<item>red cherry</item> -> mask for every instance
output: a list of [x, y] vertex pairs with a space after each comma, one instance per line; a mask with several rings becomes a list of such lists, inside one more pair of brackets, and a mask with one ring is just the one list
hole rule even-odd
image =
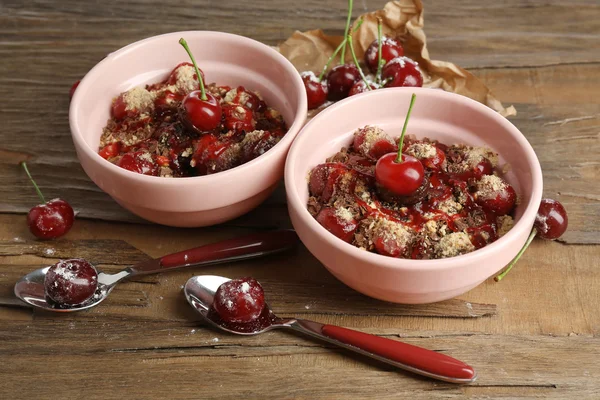
[[109, 144], [102, 148], [99, 152], [99, 154], [102, 158], [107, 159], [114, 157], [118, 155], [121, 147], [121, 143], [119, 142], [114, 142]]
[[112, 116], [117, 120], [121, 120], [125, 118], [128, 114], [127, 109], [127, 105], [125, 101], [124, 100], [124, 93], [121, 93], [118, 97], [114, 99], [112, 104], [111, 111]]
[[327, 80], [328, 82], [328, 99], [334, 101], [340, 100], [347, 97], [350, 90], [355, 83], [361, 78], [359, 70], [355, 65], [349, 64], [343, 64], [335, 67], [329, 72]]
[[266, 103], [262, 100], [253, 92], [249, 90], [246, 90], [243, 86], [239, 86], [233, 91], [230, 90], [227, 94], [225, 100], [234, 104], [238, 104], [243, 106], [253, 111], [258, 112], [262, 112], [266, 107]]
[[214, 298], [213, 307], [223, 321], [233, 323], [246, 323], [251, 322], [259, 317], [265, 305], [264, 292], [258, 281], [250, 277], [231, 280], [220, 285], [215, 294]]
[[392, 236], [382, 235], [375, 238], [373, 243], [376, 250], [379, 254], [397, 258], [404, 254], [406, 252], [406, 248], [400, 245], [397, 240], [393, 240]]
[[352, 242], [358, 223], [347, 210], [336, 211], [334, 208], [324, 206], [316, 216], [317, 221], [326, 229], [334, 235], [348, 243]]
[[98, 275], [96, 270], [90, 263], [83, 259], [70, 259], [60, 261], [49, 269], [45, 276], [44, 283], [46, 296], [51, 300], [60, 305], [75, 305], [82, 304], [93, 296], [98, 286]]
[[305, 88], [307, 95], [308, 105], [308, 109], [315, 109], [324, 104], [327, 98], [328, 90], [328, 86], [326, 80], [319, 81], [318, 79], [312, 71], [307, 71], [300, 74], [304, 83]]
[[[312, 196], [322, 196], [324, 192], [328, 192], [330, 197], [333, 191], [333, 188], [325, 189], [328, 185], [330, 176], [334, 176], [334, 181], [342, 174], [348, 170], [345, 165], [341, 163], [326, 163], [318, 165], [311, 171], [309, 181], [309, 190]], [[329, 198], [323, 200], [328, 202]]]
[[538, 236], [543, 239], [552, 240], [559, 238], [566, 230], [568, 226], [568, 217], [565, 209], [561, 203], [552, 199], [543, 199], [540, 204], [534, 224]]
[[249, 132], [254, 130], [256, 123], [253, 118], [253, 114], [252, 110], [239, 104], [230, 104], [222, 105], [222, 111], [224, 119], [224, 127], [228, 130]]
[[215, 129], [220, 125], [222, 114], [222, 109], [220, 104], [216, 97], [209, 93], [206, 93], [206, 100], [202, 100], [202, 93], [200, 90], [196, 90], [189, 93], [183, 101], [182, 104], [182, 118], [190, 128], [198, 132], [207, 132]]
[[[367, 87], [366, 83], [362, 80], [359, 80], [353, 85], [348, 94], [349, 97], [357, 94], [364, 93], [370, 91]], [[370, 82], [369, 86], [371, 90], [375, 90], [379, 87], [375, 84]]]
[[369, 126], [365, 126], [354, 133], [353, 143], [352, 146], [355, 151], [366, 158], [367, 158], [374, 162], [384, 155], [389, 153], [398, 151], [398, 147], [392, 138], [383, 130], [377, 127]]
[[465, 181], [472, 179], [479, 180], [482, 176], [487, 175], [493, 175], [493, 166], [491, 162], [487, 159], [483, 159], [473, 168], [464, 172], [454, 175], [458, 178]]
[[227, 138], [220, 140], [215, 134], [206, 134], [194, 143], [195, 150], [190, 165], [195, 168], [200, 175], [205, 175], [219, 172], [230, 169], [239, 164], [239, 146], [233, 141]]
[[[179, 64], [172, 70], [172, 71], [166, 81], [167, 85], [176, 85], [178, 80], [179, 70], [183, 67], [194, 67], [193, 63], [187, 62], [183, 62]], [[202, 78], [204, 81], [204, 75], [203, 71], [199, 69]], [[198, 78], [197, 74], [194, 74], [194, 79], [198, 80]]]
[[[381, 59], [387, 63], [393, 59], [404, 55], [404, 50], [399, 41], [393, 38], [383, 37], [382, 44]], [[376, 39], [370, 44], [365, 53], [364, 58], [365, 63], [371, 72], [375, 73], [378, 68], [378, 62], [379, 58], [378, 55], [379, 41]]]
[[497, 215], [505, 215], [511, 212], [514, 207], [516, 200], [516, 193], [510, 184], [507, 183], [499, 177], [494, 175], [484, 175], [476, 184], [476, 190], [474, 194], [475, 201], [486, 211], [495, 213]]
[[40, 204], [32, 208], [29, 212], [27, 218], [27, 222], [30, 230], [33, 235], [40, 239], [52, 239], [60, 237], [64, 235], [71, 229], [74, 219], [74, 212], [72, 207], [66, 201], [57, 198], [46, 202], [42, 193], [30, 174], [25, 162], [20, 163], [34, 187], [40, 199], [45, 204]]
[[77, 80], [71, 87], [69, 93], [69, 99], [71, 100], [74, 95], [75, 92], [77, 88], [80, 83], [80, 80]]
[[445, 152], [436, 147], [436, 155], [432, 157], [423, 159], [422, 162], [424, 166], [433, 170], [441, 170], [446, 158]]
[[397, 153], [388, 153], [379, 159], [376, 165], [375, 174], [377, 183], [394, 194], [400, 196], [408, 196], [417, 191], [421, 186], [424, 180], [424, 168], [422, 163], [413, 156], [402, 154], [402, 162], [396, 162]]
[[118, 166], [127, 170], [141, 174], [154, 176], [158, 175], [158, 168], [150, 153], [146, 151], [141, 150], [141, 151], [132, 152], [124, 154], [118, 162], [117, 164]]
[[383, 80], [388, 80], [384, 87], [422, 87], [423, 83], [423, 77], [416, 62], [407, 57], [397, 57], [388, 62], [383, 68], [382, 75]]
[[38, 205], [34, 207], [29, 211], [27, 219], [28, 225], [30, 230], [33, 235], [40, 239], [52, 239], [60, 237], [66, 234], [72, 227], [74, 219], [74, 212], [71, 206], [65, 201], [61, 199], [53, 199], [44, 204]]

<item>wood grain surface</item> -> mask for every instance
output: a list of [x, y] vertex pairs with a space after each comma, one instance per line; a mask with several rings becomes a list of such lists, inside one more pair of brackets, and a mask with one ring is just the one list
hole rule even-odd
[[[500, 283], [489, 281], [457, 299], [426, 306], [395, 305], [366, 298], [335, 280], [303, 246], [289, 253], [235, 264], [181, 270], [165, 275], [144, 277], [119, 285], [104, 304], [85, 313], [57, 315], [18, 306], [12, 294], [13, 283], [23, 274], [61, 258], [86, 257], [104, 271], [113, 272], [138, 261], [261, 229], [289, 226], [283, 186], [262, 206], [245, 216], [224, 225], [202, 229], [177, 229], [146, 224], [119, 207], [89, 180], [77, 162], [68, 127], [68, 88], [108, 53], [134, 41], [157, 34], [181, 30], [219, 30], [245, 35], [274, 46], [296, 30], [319, 28], [338, 34], [344, 27], [346, 0], [266, 1], [155, 1], [1, 0], [0, 11], [0, 188], [0, 399], [193, 399], [358, 399], [538, 398], [557, 399], [600, 399], [600, 299], [600, 184], [600, 4], [595, 0], [425, 1], [425, 26], [431, 58], [455, 62], [481, 78], [505, 104], [513, 104], [519, 113], [510, 119], [528, 138], [540, 159], [544, 174], [544, 195], [563, 201], [569, 213], [570, 229], [559, 242], [535, 241], [511, 274]], [[189, 277], [202, 273], [235, 276], [252, 275], [263, 283], [271, 306], [280, 314], [314, 319], [420, 345], [464, 360], [478, 369], [479, 379], [473, 385], [458, 386], [415, 377], [347, 353], [320, 342], [277, 331], [249, 338], [228, 335], [203, 327], [182, 295], [181, 287]], [[48, 198], [60, 196], [70, 201], [80, 213], [73, 229], [64, 239], [52, 242], [36, 242], [26, 228], [23, 214], [38, 201], [18, 162], [25, 160]], [[385, 1], [355, 1], [355, 15], [382, 7]]]

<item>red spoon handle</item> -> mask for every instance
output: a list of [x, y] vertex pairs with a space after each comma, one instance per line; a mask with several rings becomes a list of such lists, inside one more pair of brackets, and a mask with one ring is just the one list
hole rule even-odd
[[332, 325], [323, 325], [320, 332], [327, 337], [362, 350], [361, 353], [374, 356], [378, 359], [400, 366], [416, 373], [451, 382], [462, 383], [472, 382], [476, 376], [474, 369], [465, 363], [446, 355], [405, 343]]
[[169, 269], [179, 268], [194, 265], [211, 264], [252, 258], [286, 250], [295, 246], [299, 241], [298, 237], [293, 230], [277, 230], [258, 233], [206, 245], [164, 256], [160, 259], [150, 260], [130, 267], [131, 272], [138, 274], [144, 274], [160, 272]]

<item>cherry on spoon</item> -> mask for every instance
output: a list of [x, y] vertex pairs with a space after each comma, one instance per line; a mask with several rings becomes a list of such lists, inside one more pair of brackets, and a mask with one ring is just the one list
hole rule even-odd
[[261, 314], [253, 321], [246, 323], [234, 323], [225, 320], [214, 310], [215, 296], [222, 284], [228, 283], [230, 279], [218, 276], [205, 275], [192, 277], [187, 282], [184, 288], [184, 293], [188, 302], [208, 323], [214, 327], [230, 333], [244, 335], [255, 335], [275, 329], [286, 329], [317, 338], [363, 355], [414, 373], [443, 381], [455, 383], [470, 383], [476, 379], [476, 373], [472, 367], [460, 361], [446, 355], [405, 343], [336, 326], [300, 319], [276, 317], [265, 301]]
[[190, 128], [199, 132], [205, 132], [213, 130], [218, 127], [221, 121], [222, 111], [219, 100], [211, 94], [206, 92], [203, 80], [202, 75], [192, 54], [185, 40], [182, 38], [178, 41], [184, 48], [188, 54], [194, 66], [200, 85], [200, 90], [196, 90], [189, 93], [183, 101], [181, 110], [183, 119]]
[[390, 192], [399, 196], [408, 196], [414, 193], [420, 188], [424, 181], [425, 177], [425, 172], [422, 163], [415, 157], [402, 153], [403, 146], [403, 142], [409, 118], [416, 98], [413, 93], [399, 142], [397, 153], [389, 153], [380, 158], [377, 162], [375, 170], [375, 175], [377, 183]]
[[493, 279], [497, 282], [504, 278], [520, 258], [536, 236], [548, 240], [555, 240], [562, 236], [568, 227], [568, 217], [565, 209], [561, 203], [552, 199], [542, 199], [534, 222], [534, 226], [525, 244], [515, 257], [509, 264], [504, 271]]
[[293, 248], [299, 241], [295, 232], [291, 230], [276, 230], [267, 232], [258, 233], [206, 245], [142, 262], [127, 268], [120, 272], [113, 274], [108, 274], [97, 270], [96, 278], [97, 286], [94, 294], [85, 301], [79, 304], [60, 304], [55, 301], [48, 301], [45, 282], [47, 274], [53, 267], [48, 267], [36, 270], [23, 277], [15, 284], [14, 291], [17, 298], [30, 305], [52, 311], [63, 312], [81, 311], [95, 306], [104, 301], [117, 284], [122, 281], [138, 275], [153, 274], [191, 266], [201, 266], [247, 259], [258, 257], [283, 251]]

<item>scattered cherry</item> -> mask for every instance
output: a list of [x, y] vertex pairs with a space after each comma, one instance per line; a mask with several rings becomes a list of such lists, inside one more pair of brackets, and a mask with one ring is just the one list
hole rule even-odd
[[534, 227], [539, 237], [543, 239], [552, 240], [559, 238], [566, 230], [568, 226], [568, 217], [565, 209], [561, 203], [552, 199], [543, 199], [539, 207], [534, 224]]
[[72, 207], [64, 200], [58, 198], [46, 202], [41, 191], [31, 176], [25, 162], [21, 162], [22, 165], [27, 175], [31, 181], [37, 193], [43, 204], [39, 204], [30, 210], [27, 217], [27, 222], [30, 230], [33, 235], [40, 239], [54, 239], [65, 235], [72, 227], [74, 220], [74, 212]]
[[251, 322], [259, 317], [265, 305], [264, 292], [258, 281], [250, 277], [239, 279], [234, 279], [226, 282], [219, 286], [214, 297], [213, 307], [223, 321], [233, 323], [246, 323]]
[[109, 144], [102, 148], [99, 152], [99, 154], [102, 158], [107, 159], [114, 157], [118, 155], [121, 147], [121, 143], [119, 142], [114, 142]]
[[81, 304], [85, 302], [93, 296], [97, 289], [98, 285], [98, 274], [95, 268], [90, 263], [83, 259], [70, 259], [66, 260], [61, 260], [47, 271], [44, 281], [45, 293], [48, 298], [59, 305], [67, 305], [71, 306]]
[[226, 129], [236, 131], [244, 131], [249, 132], [254, 130], [256, 123], [253, 118], [253, 113], [251, 109], [239, 104], [226, 104], [222, 106], [223, 119], [224, 117], [223, 125]]
[[124, 93], [123, 93], [113, 100], [111, 108], [111, 113], [114, 118], [118, 120], [120, 120], [124, 119], [127, 115], [128, 114], [127, 105], [124, 99]]
[[398, 147], [394, 141], [389, 135], [379, 128], [370, 126], [366, 126], [355, 132], [353, 140], [352, 146], [356, 152], [373, 161], [377, 160], [386, 154], [390, 153], [394, 153], [398, 151]]
[[517, 262], [536, 236], [548, 240], [555, 240], [562, 236], [567, 229], [568, 225], [568, 217], [565, 209], [561, 203], [552, 199], [542, 199], [536, 215], [533, 228], [525, 244], [519, 252], [502, 273], [501, 273], [493, 279], [497, 282], [504, 278]]
[[516, 201], [516, 193], [513, 187], [499, 177], [494, 175], [486, 175], [476, 182], [476, 190], [474, 194], [475, 201], [486, 211], [495, 213], [497, 215], [505, 215], [511, 212], [515, 205]]
[[[183, 67], [190, 66], [195, 67], [193, 63], [187, 62], [181, 62], [183, 63], [178, 64], [172, 71], [166, 81], [167, 85], [176, 85], [178, 80], [178, 70]], [[198, 71], [203, 81], [204, 79], [204, 75], [202, 70], [198, 68], [197, 67], [195, 77], [197, 80], [198, 76]]]
[[328, 84], [328, 99], [334, 101], [340, 100], [347, 97], [351, 88], [360, 78], [360, 74], [359, 70], [355, 65], [349, 64], [343, 64], [335, 67], [329, 72], [327, 80]]
[[384, 66], [382, 72], [382, 77], [386, 82], [384, 86], [387, 87], [422, 87], [423, 83], [423, 77], [418, 67], [418, 64], [410, 58], [402, 56], [393, 59]]
[[402, 154], [403, 142], [409, 118], [416, 98], [413, 93], [399, 142], [397, 153], [389, 153], [380, 158], [377, 162], [375, 172], [375, 176], [377, 183], [388, 191], [399, 196], [409, 196], [417, 191], [423, 184], [425, 177], [425, 173], [423, 165], [419, 160], [412, 156], [406, 154]]
[[72, 99], [74, 95], [76, 90], [80, 83], [80, 80], [77, 80], [71, 87], [69, 93], [69, 97], [70, 101]]
[[493, 165], [488, 159], [484, 159], [479, 162], [471, 169], [461, 173], [455, 175], [460, 179], [466, 181], [470, 179], [480, 180], [484, 175], [489, 175], [493, 174]]
[[241, 143], [241, 161], [244, 163], [248, 162], [262, 155], [273, 147], [278, 143], [278, 137], [274, 134], [268, 131], [254, 131], [244, 137]]
[[301, 75], [305, 88], [307, 96], [308, 105], [308, 109], [315, 109], [324, 104], [327, 98], [328, 90], [327, 82], [323, 80], [319, 80], [316, 76], [312, 71], [304, 71]]
[[365, 53], [364, 58], [365, 63], [371, 72], [375, 73], [378, 69], [379, 63], [379, 46], [381, 41], [381, 60], [386, 64], [393, 59], [404, 55], [404, 51], [403, 47], [397, 39], [387, 37], [383, 37], [382, 41], [376, 39], [370, 44]]
[[358, 226], [358, 222], [353, 218], [345, 218], [337, 213], [335, 209], [330, 207], [323, 207], [316, 216], [317, 221], [326, 229], [334, 235], [348, 243], [352, 242], [356, 230]]
[[206, 92], [201, 73], [191, 52], [185, 40], [182, 37], [179, 42], [185, 49], [189, 56], [196, 70], [196, 74], [199, 80], [200, 90], [196, 90], [189, 93], [183, 101], [181, 110], [183, 119], [191, 129], [201, 132], [205, 132], [213, 130], [217, 128], [221, 122], [222, 110], [219, 100], [211, 94]]
[[360, 80], [353, 85], [348, 94], [348, 97], [358, 94], [366, 92], [377, 89], [379, 87], [374, 83], [370, 82], [368, 88], [367, 85], [364, 81]]
[[117, 165], [122, 168], [130, 171], [145, 175], [155, 176], [158, 175], [158, 167], [152, 156], [149, 152], [142, 150], [134, 152], [125, 153], [118, 162]]

